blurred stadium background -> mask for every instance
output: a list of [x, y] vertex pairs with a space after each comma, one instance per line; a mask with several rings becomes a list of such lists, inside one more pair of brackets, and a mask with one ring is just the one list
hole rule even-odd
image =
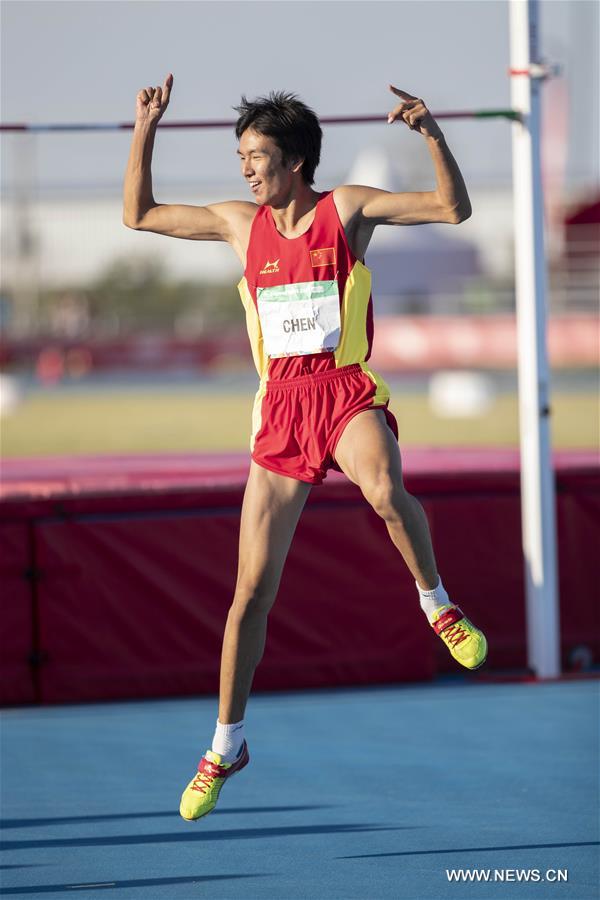
[[[246, 449], [248, 437], [248, 412], [256, 383], [235, 285], [240, 275], [237, 260], [225, 245], [182, 241], [128, 231], [122, 224], [119, 179], [110, 184], [45, 185], [38, 176], [39, 158], [52, 140], [82, 144], [96, 136], [4, 135], [6, 187], [2, 232], [2, 452], [8, 456], [87, 451]], [[368, 252], [378, 324], [372, 364], [389, 378], [405, 444], [518, 443], [516, 408], [516, 346], [511, 184], [486, 184], [465, 171], [475, 214], [458, 228], [437, 225], [379, 230]], [[566, 86], [560, 79], [547, 83], [544, 93], [544, 140], [549, 281], [549, 345], [554, 397], [553, 438], [556, 447], [596, 447], [598, 440], [597, 392], [600, 199], [595, 179], [567, 182], [559, 149], [568, 136]], [[432, 183], [423, 148], [407, 143], [396, 154], [371, 126], [328, 126], [363, 144], [349, 169], [329, 174], [329, 183], [365, 183], [391, 190], [414, 190]], [[204, 203], [240, 195], [239, 181], [233, 179], [201, 194], [197, 184], [156, 184], [155, 193], [159, 201]], [[159, 133], [157, 142], [186, 146], [191, 133]], [[451, 145], [460, 144], [460, 126], [453, 123]], [[456, 380], [439, 373], [462, 371], [458, 398]], [[124, 141], [120, 134], [102, 140]], [[166, 414], [171, 427], [160, 428]]]
[[[118, 186], [98, 192], [90, 185], [59, 191], [36, 183], [35, 156], [53, 136], [4, 135], [14, 178], [7, 188], [2, 228], [3, 256], [0, 315], [2, 319], [2, 443], [5, 456], [53, 453], [247, 448], [250, 403], [256, 383], [235, 284], [239, 277], [234, 256], [224, 246], [172, 241], [160, 236], [131, 233], [120, 224], [121, 202]], [[515, 304], [510, 183], [493, 186], [474, 182], [466, 172], [475, 215], [458, 229], [442, 226], [379, 230], [367, 255], [378, 319], [373, 364], [391, 381], [394, 411], [400, 418], [404, 444], [483, 443], [517, 445]], [[556, 447], [596, 447], [598, 443], [597, 393], [600, 200], [595, 183], [562, 186], [547, 205], [549, 288], [549, 346], [554, 398], [553, 439]], [[428, 176], [401, 178], [389, 149], [375, 143], [358, 154], [351, 169], [332, 178], [332, 183], [365, 183], [391, 190], [408, 190], [431, 180]], [[157, 187], [156, 196], [166, 202], [207, 202], [239, 195], [239, 185], [233, 181], [199, 197], [197, 186]], [[159, 133], [158, 142], [187, 139]], [[551, 134], [543, 145], [546, 155], [552, 151]], [[461, 386], [449, 373], [462, 372]], [[170, 427], [160, 427], [166, 415]]]
[[[235, 285], [240, 275], [236, 257], [223, 245], [180, 241], [128, 231], [121, 223], [121, 190], [130, 134], [3, 134], [2, 279], [0, 285], [2, 393], [2, 453], [10, 457], [80, 452], [246, 449], [254, 376]], [[515, 303], [509, 122], [445, 122], [444, 131], [465, 175], [473, 203], [473, 217], [461, 225], [379, 229], [368, 252], [378, 324], [373, 362], [390, 380], [404, 445], [480, 443], [517, 445]], [[553, 437], [555, 447], [598, 447], [597, 379], [600, 212], [597, 111], [592, 85], [597, 82], [597, 55], [584, 52], [598, 18], [593, 3], [542, 3], [543, 46], [562, 67], [562, 74], [545, 82], [543, 93], [543, 158], [549, 280], [549, 345], [554, 398]], [[432, 187], [431, 163], [422, 141], [374, 125], [327, 126], [317, 189], [344, 182], [365, 183], [391, 190], [423, 190]], [[155, 197], [161, 202], [203, 203], [244, 195], [234, 160], [234, 138], [228, 133], [158, 131], [154, 167]], [[454, 3], [467, 43], [470, 28], [501, 29], [490, 53], [503, 64], [482, 72], [482, 84], [465, 93], [469, 71], [458, 73], [455, 94], [442, 87], [442, 70], [410, 79], [431, 81], [429, 108], [507, 105], [507, 11], [502, 4], [481, 4], [474, 23], [466, 4]], [[319, 113], [386, 111], [385, 83], [371, 86], [376, 108], [333, 105], [330, 85], [318, 93], [305, 70], [288, 84], [315, 104]], [[186, 102], [198, 119], [202, 105], [189, 106], [184, 74], [177, 71], [169, 118], [185, 118]], [[138, 82], [127, 80], [117, 101], [124, 120], [131, 119]], [[70, 99], [71, 121], [115, 120], [114, 108], [93, 115]], [[94, 21], [96, 3], [69, 20], [74, 35]], [[50, 120], [42, 105], [28, 98], [22, 105], [34, 123]], [[246, 83], [233, 71], [226, 91], [230, 106]], [[13, 98], [5, 95], [3, 121], [23, 120]], [[391, 17], [401, 23], [403, 11], [419, 16], [415, 4], [398, 4]], [[9, 2], [7, 24], [17, 34], [22, 22]], [[115, 5], [115, 27], [127, 20], [127, 3]], [[389, 4], [374, 4], [376, 19], [384, 22]], [[54, 97], [55, 120], [70, 119]], [[153, 79], [165, 77], [160, 53]], [[188, 17], [210, 8], [191, 3]], [[272, 86], [263, 74], [257, 92]], [[44, 16], [43, 4], [26, 4]], [[322, 16], [335, 15], [326, 3]]]

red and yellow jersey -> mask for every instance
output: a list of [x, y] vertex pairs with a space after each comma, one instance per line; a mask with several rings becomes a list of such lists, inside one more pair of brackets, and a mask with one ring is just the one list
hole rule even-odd
[[253, 432], [259, 427], [261, 403], [269, 380], [291, 379], [321, 373], [352, 364], [359, 364], [376, 386], [373, 405], [386, 404], [390, 397], [387, 383], [368, 368], [373, 338], [373, 311], [370, 270], [351, 251], [334, 202], [333, 191], [325, 191], [317, 202], [314, 220], [305, 233], [291, 240], [284, 237], [277, 231], [270, 206], [260, 206], [253, 221], [248, 248], [246, 269], [238, 287], [246, 313], [246, 321], [254, 361], [260, 377], [260, 386], [256, 397]]

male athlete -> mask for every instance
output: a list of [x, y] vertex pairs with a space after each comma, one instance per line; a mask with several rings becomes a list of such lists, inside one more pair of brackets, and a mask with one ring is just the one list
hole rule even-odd
[[439, 127], [422, 100], [390, 85], [390, 90], [402, 101], [388, 114], [388, 123], [400, 121], [424, 137], [433, 162], [437, 189], [426, 192], [392, 193], [366, 186], [344, 185], [319, 193], [312, 188], [320, 154], [322, 132], [316, 114], [292, 94], [274, 93], [249, 103], [243, 96], [236, 128], [241, 172], [254, 200], [224, 202], [201, 207], [156, 203], [152, 192], [151, 159], [157, 125], [168, 105], [174, 77], [169, 73], [162, 87], [142, 89], [137, 96], [136, 119], [124, 187], [124, 225], [183, 239], [227, 241], [245, 268], [239, 287], [260, 384], [253, 407], [250, 470], [242, 507], [237, 582], [224, 633], [221, 662], [218, 717], [211, 749], [206, 752], [181, 799], [180, 813], [188, 821], [212, 812], [224, 782], [250, 761], [244, 734], [244, 715], [254, 673], [264, 651], [268, 613], [274, 602], [293, 534], [312, 485], [320, 484], [331, 466], [344, 472], [381, 517], [414, 578], [424, 613], [455, 659], [470, 670], [484, 663], [488, 649], [484, 635], [451, 603], [439, 577], [424, 509], [404, 488], [396, 420], [388, 408], [389, 386], [367, 365], [374, 333], [369, 271], [363, 260], [376, 225], [413, 225], [432, 222], [459, 224], [472, 214], [464, 180]]

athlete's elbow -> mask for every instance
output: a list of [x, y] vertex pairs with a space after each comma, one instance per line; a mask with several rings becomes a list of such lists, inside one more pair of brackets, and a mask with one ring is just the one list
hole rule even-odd
[[472, 216], [472, 208], [470, 202], [469, 202], [450, 211], [447, 221], [451, 224], [460, 224]]
[[464, 221], [470, 218], [472, 214], [472, 207], [469, 201], [461, 213], [461, 215], [459, 219], [459, 223]]

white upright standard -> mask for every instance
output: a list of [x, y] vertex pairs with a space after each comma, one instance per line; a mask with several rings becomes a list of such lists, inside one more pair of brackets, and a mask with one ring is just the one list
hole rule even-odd
[[539, 678], [556, 677], [560, 672], [559, 617], [557, 577], [555, 491], [551, 453], [549, 421], [550, 409], [549, 371], [546, 346], [546, 271], [540, 153], [540, 95], [544, 70], [538, 56], [538, 0], [510, 0], [511, 74], [512, 108], [521, 114], [521, 121], [513, 122], [512, 129], [518, 355], [519, 405], [521, 472], [521, 514], [525, 571], [528, 653], [528, 665]]

